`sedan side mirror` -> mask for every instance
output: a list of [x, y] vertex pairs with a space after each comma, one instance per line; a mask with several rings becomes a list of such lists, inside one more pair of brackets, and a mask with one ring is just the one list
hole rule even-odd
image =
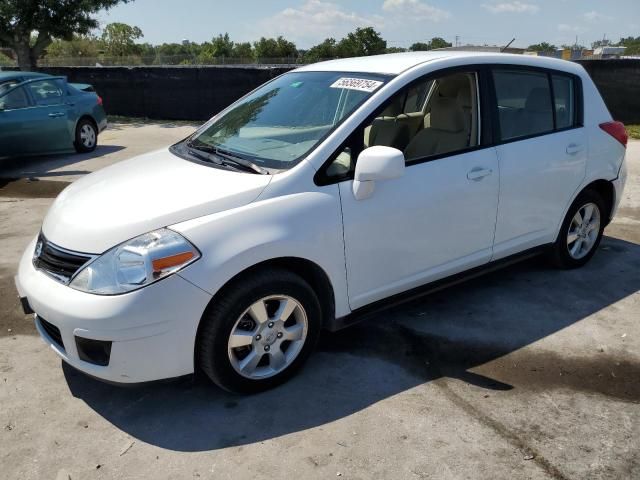
[[405, 167], [405, 160], [403, 152], [395, 148], [384, 146], [373, 146], [362, 151], [358, 157], [356, 165], [353, 186], [353, 191], [354, 197], [358, 200], [362, 200], [370, 197], [373, 193], [376, 181], [398, 178], [403, 175]]

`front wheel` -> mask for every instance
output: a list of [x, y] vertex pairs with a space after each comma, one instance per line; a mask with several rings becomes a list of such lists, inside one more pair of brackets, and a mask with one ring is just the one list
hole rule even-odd
[[561, 227], [560, 232], [552, 250], [552, 258], [557, 267], [566, 269], [577, 268], [587, 263], [595, 253], [601, 240], [605, 224], [604, 214], [605, 210], [605, 203], [600, 195], [596, 191], [586, 190], [579, 195], [569, 209]]
[[321, 328], [321, 308], [317, 297], [312, 289], [301, 277], [285, 270], [262, 271], [252, 276], [233, 283], [218, 297], [204, 315], [198, 336], [196, 358], [199, 366], [214, 383], [229, 391], [239, 393], [252, 393], [271, 388], [284, 382], [300, 368], [313, 349]]
[[98, 133], [95, 124], [90, 120], [85, 118], [79, 121], [76, 127], [74, 146], [78, 153], [85, 153], [94, 151], [97, 146], [97, 141]]

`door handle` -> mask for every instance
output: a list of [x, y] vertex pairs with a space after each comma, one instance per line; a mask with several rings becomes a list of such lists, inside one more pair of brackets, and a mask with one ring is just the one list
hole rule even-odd
[[470, 180], [475, 181], [479, 181], [483, 178], [487, 176], [492, 174], [492, 170], [484, 168], [476, 167], [467, 173], [467, 178]]
[[51, 118], [55, 118], [60, 117], [65, 115], [65, 113], [63, 112], [53, 112], [48, 114], [48, 116]]
[[566, 147], [566, 153], [570, 155], [574, 155], [582, 151], [582, 146], [574, 143], [572, 143]]

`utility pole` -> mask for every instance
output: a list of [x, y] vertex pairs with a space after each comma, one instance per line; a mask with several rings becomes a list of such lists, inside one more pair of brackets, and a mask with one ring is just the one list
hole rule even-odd
[[459, 45], [459, 41], [460, 37], [461, 36], [457, 35], [455, 37], [455, 46], [458, 47]]

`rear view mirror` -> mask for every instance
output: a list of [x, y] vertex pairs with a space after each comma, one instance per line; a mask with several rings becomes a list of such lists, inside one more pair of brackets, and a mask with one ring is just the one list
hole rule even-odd
[[354, 197], [358, 200], [362, 200], [370, 197], [373, 193], [376, 181], [387, 180], [402, 177], [405, 167], [405, 160], [403, 152], [395, 148], [384, 146], [373, 146], [362, 151], [358, 157], [355, 170], [353, 186], [353, 191]]

